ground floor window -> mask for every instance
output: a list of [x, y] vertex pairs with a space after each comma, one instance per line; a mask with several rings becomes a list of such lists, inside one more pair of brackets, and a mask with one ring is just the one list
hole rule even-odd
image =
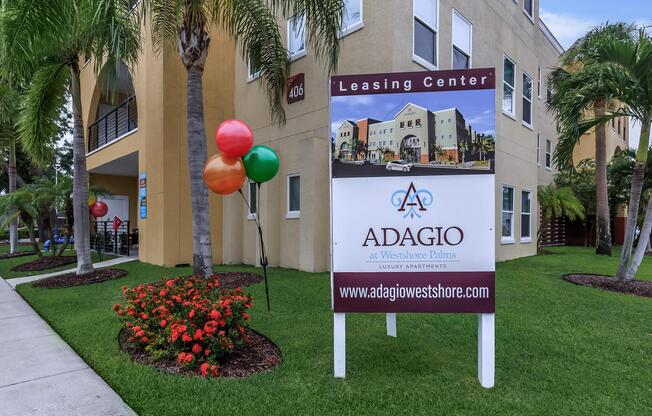
[[287, 213], [286, 218], [300, 218], [300, 175], [296, 174], [292, 174], [287, 176]]
[[552, 167], [552, 145], [550, 140], [546, 140], [545, 149], [545, 165], [546, 169], [550, 170]]
[[501, 241], [504, 243], [509, 243], [514, 241], [514, 235], [513, 231], [514, 227], [513, 219], [514, 215], [514, 187], [504, 185], [502, 195], [502, 213], [501, 236]]
[[522, 190], [521, 199], [521, 242], [531, 242], [531, 200], [532, 198], [530, 190]]

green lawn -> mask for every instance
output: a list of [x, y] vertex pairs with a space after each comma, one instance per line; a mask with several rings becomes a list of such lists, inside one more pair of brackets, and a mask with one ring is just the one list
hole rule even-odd
[[[37, 255], [31, 255], [5, 259], [0, 259], [0, 277], [7, 279], [43, 274], [74, 268], [76, 267], [76, 263], [69, 264], [61, 267], [49, 269], [41, 271], [23, 272], [10, 271], [15, 266], [30, 262], [37, 259]], [[94, 251], [91, 252], [93, 262], [100, 262], [98, 254]], [[63, 255], [70, 256], [76, 256], [76, 250], [66, 250]], [[20, 245], [19, 248], [20, 251], [31, 251], [33, 247]], [[102, 260], [108, 260], [114, 258], [114, 256], [103, 253], [102, 256]], [[0, 245], [1, 254], [10, 250], [4, 245]], [[50, 256], [50, 252], [44, 253], [45, 256]]]
[[[496, 350], [496, 388], [483, 390], [476, 378], [476, 317], [469, 314], [404, 314], [398, 316], [398, 339], [385, 337], [385, 316], [377, 314], [351, 315], [347, 317], [347, 379], [337, 380], [332, 377], [332, 324], [328, 273], [313, 274], [275, 268], [270, 272], [271, 314], [265, 310], [263, 285], [252, 288], [256, 301], [252, 315], [252, 326], [274, 340], [282, 350], [285, 362], [275, 371], [240, 380], [208, 380], [168, 375], [131, 362], [128, 356], [118, 350], [116, 338], [120, 325], [110, 306], [121, 300], [120, 287], [169, 276], [187, 274], [189, 270], [158, 267], [135, 262], [122, 265], [131, 275], [117, 281], [76, 288], [51, 290], [19, 285], [19, 291], [112, 387], [141, 415], [416, 415], [637, 415], [652, 414], [652, 300], [576, 286], [558, 278], [568, 272], [614, 273], [616, 258], [599, 258], [582, 248], [556, 248], [553, 254], [499, 263], [497, 275]], [[647, 258], [642, 270], [645, 276], [652, 276], [652, 262]], [[252, 267], [218, 267], [222, 270], [252, 270]]]

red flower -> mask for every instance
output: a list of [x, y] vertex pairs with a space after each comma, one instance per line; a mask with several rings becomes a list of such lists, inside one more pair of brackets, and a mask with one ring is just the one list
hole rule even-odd
[[141, 330], [137, 332], [136, 335], [138, 337], [143, 337], [145, 334], [146, 333], [142, 330]]
[[113, 311], [117, 311], [116, 312], [121, 309], [121, 305], [119, 304], [115, 304], [113, 307]]
[[194, 355], [190, 353], [187, 353], [185, 357], [185, 362], [188, 363], [192, 362], [193, 358], [194, 360]]
[[194, 334], [193, 337], [193, 339], [198, 340], [203, 340], [203, 331], [201, 329], [197, 329]]
[[163, 327], [165, 327], [167, 325], [167, 321], [165, 320], [161, 320], [160, 322], [160, 326]]
[[211, 353], [212, 351], [210, 349], [206, 349], [205, 351], [204, 349], [204, 353], [207, 358]]
[[214, 310], [211, 310], [209, 314], [212, 319], [216, 320], [220, 319], [221, 315], [218, 311]]
[[193, 318], [195, 315], [195, 310], [193, 309], [188, 313], [188, 317], [191, 318]]
[[201, 353], [203, 349], [201, 345], [197, 344], [194, 344], [192, 348], [192, 352], [195, 354], [199, 354]]
[[183, 333], [182, 337], [182, 341], [186, 342], [190, 342], [192, 341], [192, 337], [190, 337], [187, 333]]
[[185, 362], [186, 353], [185, 352], [181, 352], [178, 356], [178, 361], [181, 365], [184, 361]]
[[169, 279], [171, 280], [166, 281], [166, 286], [170, 287], [174, 285], [175, 281], [173, 279]]
[[163, 297], [167, 296], [168, 292], [168, 290], [164, 289], [162, 289], [159, 293], [160, 296]]
[[209, 370], [210, 365], [207, 363], [205, 362], [201, 364], [200, 369], [200, 373], [202, 377], [206, 377]]
[[248, 313], [244, 312], [242, 314], [243, 319], [247, 320], [251, 317], [250, 316]]
[[133, 329], [134, 332], [139, 332], [141, 329], [141, 327], [139, 326], [134, 326]]

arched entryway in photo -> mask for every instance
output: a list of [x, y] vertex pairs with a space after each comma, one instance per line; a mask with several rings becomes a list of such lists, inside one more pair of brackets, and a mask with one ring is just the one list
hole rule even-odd
[[409, 135], [401, 140], [399, 152], [400, 152], [400, 159], [411, 163], [419, 163], [421, 158], [421, 148], [420, 139], [413, 135]]
[[350, 160], [351, 158], [351, 151], [350, 146], [348, 142], [344, 142], [340, 145], [339, 150], [339, 159], [342, 160]]
[[136, 96], [131, 76], [126, 64], [120, 63], [117, 78], [110, 89], [106, 87], [105, 68], [100, 74], [93, 100], [90, 108], [88, 132], [88, 151], [90, 152], [110, 143], [136, 130], [138, 126], [138, 116]]

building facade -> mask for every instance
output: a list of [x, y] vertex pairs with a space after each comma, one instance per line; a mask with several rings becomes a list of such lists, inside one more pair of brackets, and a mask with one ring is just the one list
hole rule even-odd
[[[204, 101], [208, 136], [224, 118], [238, 117], [253, 128], [256, 144], [266, 144], [276, 150], [282, 162], [278, 176], [261, 187], [260, 202], [251, 213], [238, 194], [222, 198], [210, 197], [215, 261], [254, 264], [258, 262], [258, 243], [254, 215], [262, 219], [270, 265], [322, 272], [330, 266], [329, 217], [329, 149], [339, 153], [341, 159], [390, 160], [404, 157], [415, 163], [464, 163], [495, 151], [496, 167], [496, 251], [498, 260], [536, 254], [537, 209], [536, 188], [553, 180], [552, 154], [557, 133], [551, 115], [545, 110], [546, 77], [563, 50], [539, 17], [538, 0], [486, 0], [478, 3], [458, 0], [346, 0], [337, 74], [349, 74], [496, 67], [496, 114], [485, 114], [496, 119], [495, 147], [473, 130], [474, 120], [466, 120], [455, 108], [434, 113], [414, 105], [405, 106], [392, 120], [345, 120], [338, 124], [336, 137], [331, 137], [327, 75], [303, 38], [302, 17], [278, 21], [289, 51], [290, 75], [304, 74], [305, 99], [285, 105], [287, 123], [278, 126], [271, 118], [263, 85], [235, 47], [226, 38], [212, 44], [205, 72]], [[191, 262], [190, 205], [185, 147], [185, 75], [174, 50], [157, 56], [147, 46], [133, 77], [138, 117], [137, 131], [112, 141], [99, 150], [91, 150], [87, 158], [92, 182], [111, 182], [127, 157], [132, 161], [129, 178], [135, 193], [137, 174], [147, 173], [147, 218], [138, 220], [141, 260], [167, 265]], [[84, 101], [85, 113], [97, 114], [96, 83], [87, 69], [83, 86], [88, 95]], [[244, 193], [253, 198], [255, 188], [248, 186]], [[216, 150], [209, 136], [209, 154]]]

